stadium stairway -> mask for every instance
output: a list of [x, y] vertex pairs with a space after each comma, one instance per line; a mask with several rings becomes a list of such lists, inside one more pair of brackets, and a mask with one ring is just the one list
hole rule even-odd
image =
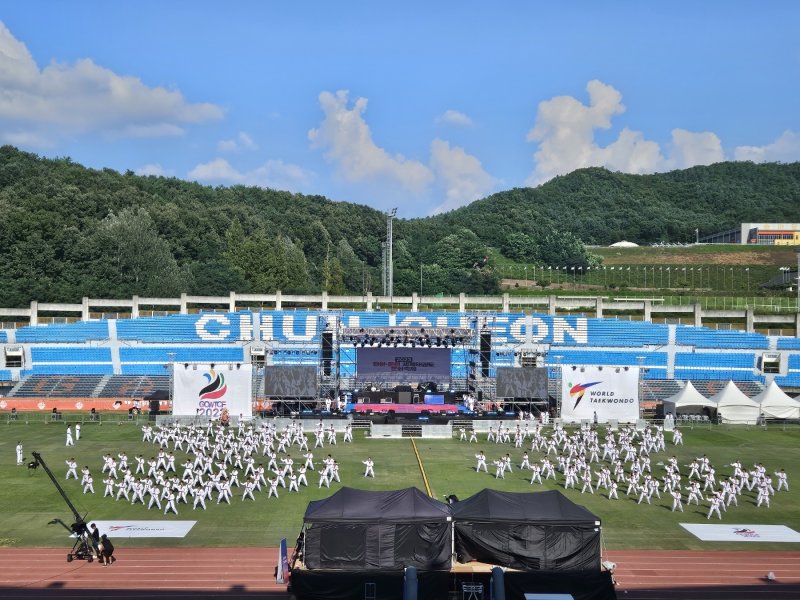
[[99, 397], [102, 391], [112, 376], [110, 375], [104, 375], [98, 383], [91, 395], [91, 397], [95, 398]]
[[16, 397], [17, 392], [22, 388], [31, 377], [31, 375], [23, 375], [20, 379], [12, 388], [7, 395], [9, 397]]

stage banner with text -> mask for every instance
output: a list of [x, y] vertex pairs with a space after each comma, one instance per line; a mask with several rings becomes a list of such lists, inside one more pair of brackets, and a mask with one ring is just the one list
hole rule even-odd
[[636, 422], [639, 418], [639, 367], [618, 368], [611, 366], [574, 366], [566, 365], [562, 367], [561, 393], [561, 419], [567, 422], [579, 422], [583, 420], [594, 420], [596, 414], [597, 422], [607, 422], [611, 420], [628, 423]]
[[438, 381], [449, 378], [451, 369], [451, 354], [449, 348], [357, 348], [357, 374], [360, 380], [367, 379], [371, 376], [390, 379], [394, 381], [411, 382]]
[[177, 416], [199, 416], [219, 418], [225, 408], [233, 418], [241, 415], [245, 417], [252, 417], [252, 366], [247, 364], [234, 364], [232, 370], [228, 364], [191, 364], [187, 366], [177, 362], [173, 366], [173, 414]]

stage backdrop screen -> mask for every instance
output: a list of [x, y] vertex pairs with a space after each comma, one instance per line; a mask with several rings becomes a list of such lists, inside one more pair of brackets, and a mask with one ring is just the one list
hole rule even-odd
[[639, 417], [639, 367], [618, 368], [611, 366], [562, 366], [561, 418], [568, 422], [578, 422], [582, 420], [593, 420], [595, 412], [600, 423], [612, 420], [629, 423], [636, 422]]
[[439, 381], [450, 377], [451, 367], [451, 357], [449, 348], [358, 348], [356, 362], [358, 379], [368, 379], [372, 376], [389, 380], [402, 382]]
[[252, 367], [248, 364], [240, 364], [231, 370], [227, 364], [193, 364], [186, 367], [181, 363], [173, 363], [173, 414], [179, 416], [206, 416], [217, 419], [226, 407], [231, 416], [252, 416]]
[[266, 397], [314, 397], [318, 396], [317, 379], [317, 367], [311, 366], [266, 366], [265, 370], [264, 383], [264, 392]]
[[539, 398], [544, 399], [548, 398], [548, 377], [546, 368], [520, 368], [498, 367], [496, 378], [496, 396], [500, 398]]

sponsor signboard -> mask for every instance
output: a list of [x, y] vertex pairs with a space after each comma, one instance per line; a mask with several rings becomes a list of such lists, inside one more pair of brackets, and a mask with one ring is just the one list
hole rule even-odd
[[561, 419], [567, 422], [579, 422], [583, 420], [592, 420], [596, 417], [598, 422], [607, 422], [612, 419], [621, 422], [636, 422], [639, 417], [639, 367], [626, 368], [609, 366], [562, 366], [561, 395]]
[[168, 521], [150, 520], [97, 520], [88, 522], [96, 524], [101, 534], [106, 534], [110, 539], [119, 538], [182, 538], [186, 536], [195, 524], [195, 520]]
[[235, 364], [231, 370], [228, 364], [194, 364], [187, 366], [176, 363], [173, 367], [173, 414], [177, 416], [196, 416], [219, 418], [225, 408], [233, 416], [252, 417], [252, 366], [248, 364]]
[[781, 542], [796, 543], [800, 542], [800, 533], [783, 525], [730, 524], [696, 524], [680, 523], [681, 526], [701, 540], [706, 541], [735, 542]]

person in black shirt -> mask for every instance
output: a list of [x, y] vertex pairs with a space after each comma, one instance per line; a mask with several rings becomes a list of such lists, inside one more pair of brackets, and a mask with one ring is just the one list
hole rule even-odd
[[100, 558], [104, 566], [108, 566], [117, 560], [113, 557], [114, 547], [110, 540], [108, 538], [106, 534], [103, 534], [100, 539], [99, 550], [100, 548]]
[[90, 524], [89, 536], [90, 542], [94, 551], [96, 557], [100, 558], [99, 544], [100, 542], [100, 534], [98, 529], [95, 523]]

